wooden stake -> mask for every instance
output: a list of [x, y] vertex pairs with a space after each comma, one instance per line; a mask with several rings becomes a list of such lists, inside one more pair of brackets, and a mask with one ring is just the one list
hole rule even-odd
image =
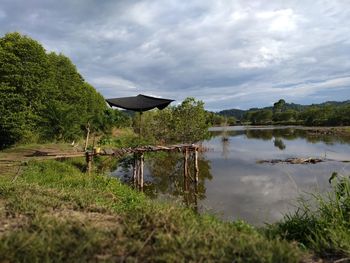
[[133, 181], [134, 187], [136, 187], [137, 179], [136, 177], [137, 175], [136, 159], [136, 154], [132, 155], [134, 156], [133, 161]]
[[145, 154], [141, 153], [140, 158], [140, 190], [143, 191], [144, 181], [144, 155]]
[[187, 179], [188, 175], [188, 150], [187, 147], [184, 151], [184, 177], [186, 177]]
[[187, 181], [188, 175], [188, 150], [189, 149], [185, 148], [184, 153], [184, 190], [187, 191], [188, 189], [188, 185]]
[[86, 155], [87, 171], [90, 175], [92, 168], [92, 159], [93, 155], [89, 152], [87, 150]]
[[195, 183], [198, 184], [199, 180], [199, 173], [198, 158], [198, 150], [199, 149], [195, 148], [194, 156], [194, 160], [195, 176]]
[[137, 189], [139, 189], [140, 181], [140, 165], [139, 156], [137, 153], [136, 158], [136, 185]]
[[90, 133], [90, 123], [89, 121], [86, 127], [87, 131], [87, 134], [85, 144], [84, 151], [86, 151], [88, 146], [89, 137]]

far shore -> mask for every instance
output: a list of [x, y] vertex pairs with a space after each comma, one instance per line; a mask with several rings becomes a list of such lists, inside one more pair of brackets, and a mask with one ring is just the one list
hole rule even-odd
[[260, 129], [288, 129], [286, 128], [295, 129], [300, 129], [323, 135], [350, 135], [350, 126], [311, 126], [291, 125], [236, 125], [232, 126], [216, 126], [209, 128], [209, 131], [223, 131], [221, 130], [230, 131], [249, 130]]

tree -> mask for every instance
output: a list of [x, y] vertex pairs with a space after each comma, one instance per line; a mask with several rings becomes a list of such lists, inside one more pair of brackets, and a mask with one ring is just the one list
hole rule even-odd
[[54, 53], [47, 54], [44, 48], [35, 40], [17, 33], [9, 33], [0, 39], [0, 108], [1, 112], [0, 121], [0, 147], [6, 147], [18, 142], [32, 142], [38, 139], [53, 140], [70, 140], [84, 135], [86, 124], [90, 123], [93, 131], [103, 130], [105, 114], [107, 107], [103, 97], [90, 85], [85, 82], [70, 59], [61, 54], [58, 55]]
[[[142, 118], [142, 137], [147, 140], [152, 142], [156, 141], [166, 143], [176, 142], [191, 143], [205, 139], [208, 135], [208, 130], [209, 124], [207, 120], [207, 113], [204, 108], [204, 104], [202, 101], [198, 101], [193, 98], [186, 98], [182, 103], [182, 104], [176, 107], [169, 107], [163, 110], [154, 110], [143, 113]], [[134, 116], [134, 126], [136, 131], [138, 131], [140, 126], [139, 119], [139, 115]]]
[[2, 116], [0, 119], [1, 145], [9, 145], [19, 141], [27, 140], [32, 137], [35, 132], [35, 128], [38, 122], [38, 114], [43, 108], [43, 103], [47, 98], [46, 88], [49, 84], [48, 73], [48, 62], [44, 48], [38, 42], [18, 33], [9, 33], [0, 39], [0, 85], [1, 89], [0, 98], [0, 105]]
[[189, 143], [205, 139], [208, 135], [208, 128], [209, 126], [206, 121], [206, 112], [204, 108], [204, 104], [202, 101], [198, 101], [193, 98], [189, 97], [184, 100], [179, 106], [175, 108], [174, 115], [174, 121], [176, 137], [182, 142]]
[[280, 99], [278, 102], [274, 103], [273, 110], [274, 113], [279, 113], [283, 111], [285, 107], [286, 103], [284, 99]]
[[297, 112], [294, 110], [289, 109], [283, 112], [276, 112], [273, 116], [273, 120], [277, 122], [282, 121], [280, 122], [285, 122], [289, 121], [296, 120]]
[[[71, 140], [83, 136], [85, 132], [86, 127], [89, 126], [92, 132], [98, 132], [103, 130], [105, 109], [107, 109], [104, 99], [92, 86], [85, 82], [70, 59], [61, 54], [50, 53], [48, 56], [50, 64], [50, 75], [52, 79], [52, 85], [47, 90], [51, 97], [45, 103], [45, 107], [41, 114], [42, 122], [40, 126], [43, 137], [47, 139], [64, 140]], [[45, 122], [51, 125], [44, 125]]]
[[266, 124], [271, 122], [272, 118], [272, 111], [270, 110], [257, 110], [252, 112], [248, 115], [246, 116], [249, 116], [250, 120], [253, 124]]

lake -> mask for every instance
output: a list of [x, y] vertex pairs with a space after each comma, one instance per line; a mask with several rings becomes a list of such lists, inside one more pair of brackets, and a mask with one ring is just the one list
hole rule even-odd
[[[235, 126], [231, 127], [219, 127], [211, 128], [211, 139], [201, 142], [206, 150], [200, 154], [199, 165], [199, 186], [189, 182], [189, 191], [184, 192], [183, 167], [183, 158], [181, 154], [167, 153], [147, 154], [145, 162], [145, 191], [151, 198], [167, 199], [182, 202], [201, 212], [206, 211], [217, 214], [221, 218], [228, 220], [242, 219], [254, 225], [260, 225], [264, 223], [270, 223], [280, 220], [284, 214], [295, 210], [295, 200], [302, 195], [308, 197], [307, 193], [319, 192], [324, 193], [329, 189], [328, 179], [334, 171], [342, 175], [350, 175], [350, 163], [342, 162], [350, 160], [350, 139], [339, 136], [310, 133], [302, 127], [252, 127]], [[294, 157], [303, 158], [313, 157], [328, 160], [317, 164], [258, 163], [259, 160], [286, 159]], [[125, 181], [130, 181], [131, 173], [130, 159], [126, 159], [118, 169], [111, 174]]]

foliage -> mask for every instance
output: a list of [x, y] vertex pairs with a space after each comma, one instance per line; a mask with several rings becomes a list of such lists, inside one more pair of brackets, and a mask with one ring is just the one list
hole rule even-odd
[[207, 112], [207, 121], [210, 125], [217, 126], [231, 126], [236, 124], [236, 118], [232, 116], [227, 117], [229, 116], [222, 115], [212, 112]]
[[58, 262], [84, 262], [91, 261], [114, 262], [231, 262], [299, 262], [305, 254], [293, 244], [277, 239], [267, 239], [254, 228], [241, 221], [229, 223], [221, 221], [209, 215], [197, 215], [188, 209], [149, 200], [144, 195], [133, 190], [113, 178], [103, 176], [84, 174], [70, 164], [49, 161], [40, 163], [30, 163], [23, 174], [13, 182], [8, 178], [0, 177], [0, 220], [7, 224], [0, 236], [0, 261], [19, 262], [43, 262], [47, 261]]
[[218, 114], [224, 116], [229, 117], [233, 117], [238, 120], [241, 120], [243, 117], [245, 112], [246, 112], [245, 110], [235, 109], [231, 109], [227, 110], [223, 110], [218, 112]]
[[232, 109], [219, 112], [220, 115], [225, 116], [239, 116], [238, 119], [244, 122], [261, 125], [270, 124], [298, 124], [312, 126], [341, 126], [350, 125], [350, 101], [338, 102], [329, 102], [311, 105], [302, 105], [291, 103], [287, 103], [282, 98], [279, 101], [273, 104], [273, 107], [257, 108], [250, 109], [246, 111]]
[[121, 129], [118, 129], [118, 134], [114, 134], [114, 136], [109, 134], [106, 134], [101, 137], [97, 143], [101, 146], [111, 146], [119, 148], [128, 147], [135, 147], [141, 145], [149, 144], [149, 141], [147, 141], [141, 138], [129, 128], [125, 128]]
[[45, 89], [48, 83], [47, 77], [48, 75], [49, 62], [44, 49], [39, 43], [18, 33], [11, 33], [0, 39], [0, 107], [1, 111], [0, 124], [0, 148], [11, 144], [15, 142], [27, 140], [35, 129], [35, 125], [38, 120], [38, 114], [44, 107], [43, 102], [48, 98]]
[[273, 114], [271, 110], [260, 110], [262, 111], [257, 111], [251, 112], [249, 117], [252, 123], [255, 124], [262, 124], [262, 123], [266, 124], [271, 123]]
[[285, 100], [281, 99], [278, 102], [274, 103], [273, 108], [273, 112], [275, 113], [279, 113], [285, 110], [286, 103]]
[[[181, 104], [175, 107], [169, 107], [163, 110], [154, 110], [143, 113], [141, 118], [139, 114], [135, 115], [134, 120], [134, 127], [136, 132], [141, 132], [141, 136], [145, 139], [151, 142], [161, 142], [166, 143], [173, 142], [191, 143], [205, 139], [208, 135], [208, 129], [209, 125], [207, 117], [207, 113], [204, 109], [204, 104], [202, 101], [198, 101], [193, 98], [186, 98]], [[143, 123], [139, 123], [141, 119]]]
[[47, 54], [41, 44], [30, 38], [17, 33], [9, 33], [0, 39], [0, 108], [1, 112], [0, 121], [0, 149], [18, 142], [34, 142], [38, 140], [58, 141], [63, 140], [70, 140], [78, 138], [85, 134], [85, 127], [89, 123], [92, 131], [98, 131], [109, 132], [114, 123], [121, 121], [114, 111], [112, 120], [103, 97], [90, 85], [86, 83], [73, 64], [70, 59], [61, 54], [51, 53]]
[[250, 110], [246, 111], [243, 117], [243, 121], [255, 124], [301, 124], [311, 126], [337, 126], [350, 125], [350, 105], [349, 101], [342, 103], [327, 103], [318, 105], [304, 106], [299, 105], [300, 107], [296, 104], [288, 104], [282, 99], [275, 103], [272, 109], [268, 107], [267, 108]]
[[206, 121], [206, 113], [204, 109], [204, 104], [202, 101], [198, 101], [193, 98], [186, 98], [179, 106], [175, 108], [174, 115], [174, 125], [176, 136], [181, 142], [193, 142], [204, 139], [208, 134], [208, 125]]
[[[335, 172], [331, 178], [333, 186], [333, 191], [326, 196], [320, 194], [312, 195], [312, 201], [300, 200], [300, 204], [298, 210], [293, 214], [286, 215], [283, 222], [270, 226], [268, 233], [275, 238], [278, 235], [289, 240], [295, 240], [302, 243], [305, 246], [312, 249], [323, 257], [350, 257], [350, 181], [348, 177], [339, 177]], [[313, 209], [313, 202], [316, 202], [316, 208]]]

